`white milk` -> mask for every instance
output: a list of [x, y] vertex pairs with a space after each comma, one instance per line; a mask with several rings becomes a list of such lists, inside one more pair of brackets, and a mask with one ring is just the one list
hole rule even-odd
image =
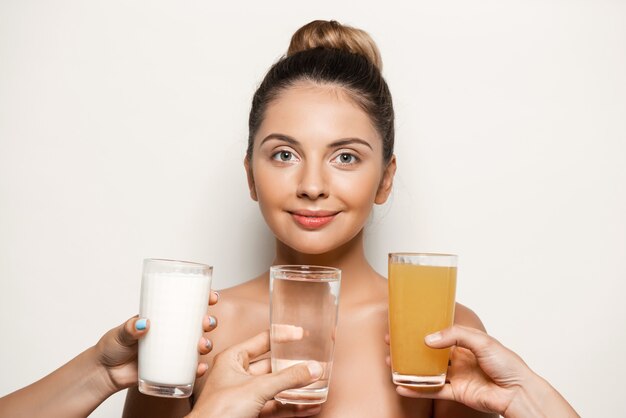
[[176, 385], [186, 385], [193, 384], [197, 368], [198, 356], [197, 346], [202, 334], [202, 320], [207, 311], [210, 288], [210, 275], [177, 273], [145, 273], [142, 282], [140, 316], [150, 320], [150, 328], [146, 336], [139, 341], [139, 379], [153, 384]]

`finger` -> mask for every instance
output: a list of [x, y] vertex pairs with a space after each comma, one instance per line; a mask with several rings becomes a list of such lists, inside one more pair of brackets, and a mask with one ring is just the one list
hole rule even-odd
[[386, 344], [389, 345], [390, 343], [390, 336], [388, 333], [386, 334], [384, 339]]
[[121, 325], [117, 327], [116, 339], [120, 345], [127, 347], [134, 346], [137, 342], [137, 340], [147, 333], [149, 329], [149, 320], [135, 316], [134, 316]]
[[277, 401], [273, 400], [266, 403], [258, 417], [261, 418], [271, 418], [294, 417], [305, 417], [317, 414], [321, 412], [321, 405], [310, 405], [288, 404], [283, 404]]
[[396, 392], [400, 395], [405, 397], [418, 398], [436, 399], [445, 400], [454, 400], [454, 393], [450, 384], [449, 383], [439, 388], [411, 388], [403, 386], [396, 386]]
[[211, 291], [209, 297], [209, 305], [211, 306], [216, 304], [219, 300], [219, 292], [215, 291]]
[[217, 323], [217, 318], [211, 315], [205, 315], [203, 319], [203, 323], [202, 324], [204, 333], [205, 332], [209, 332], [216, 328], [218, 324]]
[[201, 338], [198, 344], [198, 353], [202, 355], [208, 354], [212, 349], [213, 345], [211, 340], [206, 338], [207, 337], [201, 337]]
[[385, 361], [387, 365], [387, 366], [391, 367], [391, 359], [389, 355], [387, 357], [386, 355]]
[[196, 374], [196, 378], [200, 378], [201, 377], [208, 371], [209, 367], [207, 363], [199, 363], [197, 367]]
[[[267, 331], [262, 332], [251, 338], [228, 349], [236, 353], [244, 353], [248, 355], [248, 359], [254, 359], [268, 352], [270, 348], [269, 331], [265, 330]], [[246, 367], [249, 365], [245, 364], [244, 366]]]
[[269, 374], [256, 378], [262, 380], [262, 384], [258, 385], [259, 395], [263, 397], [266, 401], [270, 400], [278, 393], [284, 390], [305, 386], [319, 379], [322, 375], [324, 370], [321, 364], [315, 361], [303, 362], [282, 370], [276, 373]]
[[248, 372], [252, 375], [256, 376], [266, 374], [271, 372], [271, 359], [261, 359], [263, 360], [256, 361], [250, 364], [248, 368]]

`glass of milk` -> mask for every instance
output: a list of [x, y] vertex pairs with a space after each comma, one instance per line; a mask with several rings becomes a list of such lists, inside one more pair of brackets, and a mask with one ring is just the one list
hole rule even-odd
[[272, 372], [276, 372], [298, 363], [314, 360], [322, 364], [323, 372], [319, 380], [305, 387], [283, 391], [274, 397], [282, 403], [301, 404], [318, 404], [326, 402], [333, 360], [336, 327], [337, 323], [341, 272], [337, 268], [299, 265], [284, 265], [270, 267], [270, 331]]
[[189, 397], [192, 393], [198, 362], [197, 346], [203, 332], [202, 324], [203, 318], [207, 311], [212, 273], [212, 267], [207, 265], [181, 261], [157, 259], [145, 259], [143, 265], [143, 273], [141, 289], [140, 317], [150, 319], [150, 329], [146, 336], [139, 340], [138, 361], [138, 381], [139, 391], [145, 394], [162, 397], [179, 398]]

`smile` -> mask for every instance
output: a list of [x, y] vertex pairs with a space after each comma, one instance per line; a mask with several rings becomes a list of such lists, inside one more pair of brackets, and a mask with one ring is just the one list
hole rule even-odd
[[306, 229], [317, 229], [322, 227], [326, 225], [332, 221], [339, 212], [319, 211], [298, 211], [294, 212], [289, 212], [292, 216], [295, 222], [301, 226]]

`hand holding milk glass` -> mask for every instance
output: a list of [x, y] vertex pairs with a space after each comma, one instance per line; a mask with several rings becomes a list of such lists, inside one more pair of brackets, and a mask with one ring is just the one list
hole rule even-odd
[[454, 319], [457, 264], [457, 256], [448, 254], [390, 253], [388, 261], [390, 355], [391, 361], [393, 383], [399, 385], [417, 387], [439, 387], [445, 384], [450, 349], [434, 349], [427, 346], [424, 341], [425, 336], [452, 326]]
[[277, 372], [298, 363], [314, 360], [322, 365], [323, 371], [319, 380], [305, 387], [283, 391], [276, 395], [275, 399], [283, 403], [300, 404], [318, 404], [326, 402], [333, 359], [338, 310], [341, 273], [339, 269], [328, 267], [297, 265], [271, 266], [270, 271], [270, 335], [272, 372]]
[[139, 341], [138, 359], [139, 391], [145, 394], [162, 397], [184, 398], [192, 394], [196, 374], [198, 358], [197, 345], [203, 331], [202, 321], [207, 309], [213, 267], [201, 264], [174, 260], [145, 259], [143, 266], [143, 273], [141, 291], [140, 316], [150, 320], [150, 332]]

